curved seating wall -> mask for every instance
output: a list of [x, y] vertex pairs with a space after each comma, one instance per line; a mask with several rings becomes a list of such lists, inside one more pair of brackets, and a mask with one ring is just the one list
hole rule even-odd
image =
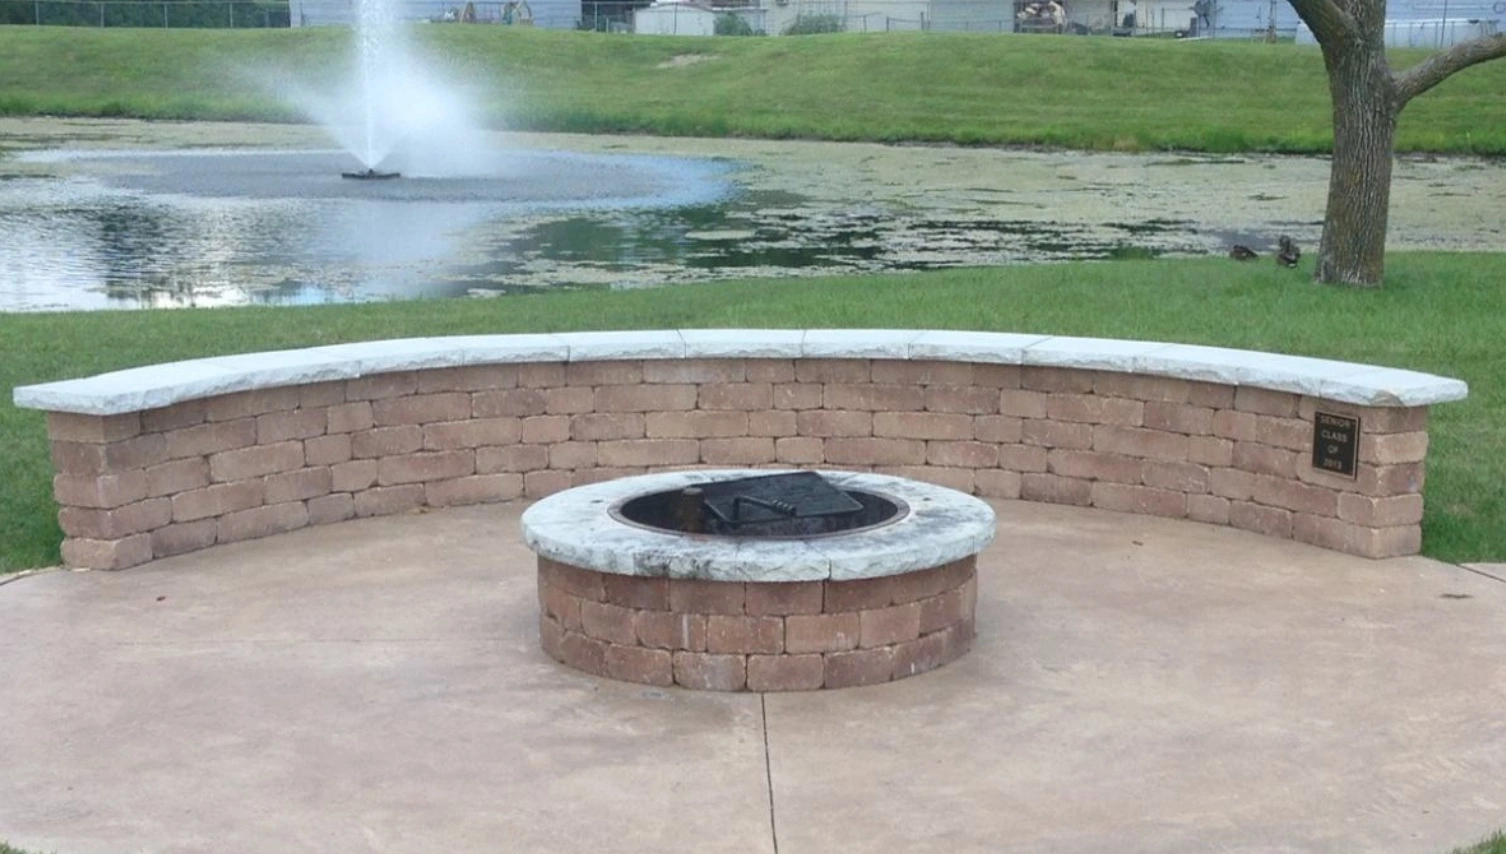
[[[370, 342], [164, 364], [14, 390], [17, 406], [47, 410], [65, 562], [78, 567], [123, 568], [156, 558], [312, 525], [436, 506], [540, 497], [574, 485], [658, 469], [694, 466], [817, 466], [899, 474], [988, 497], [1064, 503], [1228, 525], [1375, 558], [1419, 550], [1428, 406], [1466, 396], [1461, 381], [1407, 371], [1274, 354], [1162, 343], [967, 332], [868, 330], [686, 330], [457, 337]], [[1314, 416], [1319, 412], [1359, 418], [1357, 471], [1347, 478], [1312, 467]]]

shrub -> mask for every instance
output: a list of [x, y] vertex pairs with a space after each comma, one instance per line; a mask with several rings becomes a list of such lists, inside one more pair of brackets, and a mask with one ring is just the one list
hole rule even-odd
[[802, 14], [797, 16], [794, 22], [783, 31], [785, 35], [817, 34], [842, 32], [845, 28], [842, 17], [835, 14]]
[[758, 34], [747, 20], [741, 16], [731, 13], [721, 13], [714, 20], [714, 34], [721, 36], [750, 36]]

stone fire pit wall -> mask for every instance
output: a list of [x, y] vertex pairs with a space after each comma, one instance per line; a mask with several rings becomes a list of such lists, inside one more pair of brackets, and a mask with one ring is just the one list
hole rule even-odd
[[[15, 389], [17, 406], [47, 410], [65, 562], [74, 567], [123, 568], [161, 557], [317, 524], [432, 507], [545, 496], [574, 485], [666, 468], [697, 466], [824, 466], [898, 474], [986, 497], [1055, 502], [1228, 525], [1370, 557], [1418, 552], [1429, 405], [1466, 396], [1464, 382], [1414, 372], [1248, 351], [1158, 343], [986, 333], [873, 330], [690, 330], [410, 339], [195, 360]], [[1313, 418], [1318, 411], [1360, 418], [1357, 471], [1351, 479], [1312, 468]]]

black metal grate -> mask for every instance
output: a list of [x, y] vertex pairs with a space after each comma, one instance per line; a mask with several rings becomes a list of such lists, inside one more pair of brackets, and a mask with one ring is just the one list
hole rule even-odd
[[712, 482], [699, 485], [705, 508], [724, 524], [737, 525], [769, 522], [780, 519], [837, 516], [855, 513], [863, 509], [863, 505], [847, 494], [836, 488], [815, 472], [796, 472]]

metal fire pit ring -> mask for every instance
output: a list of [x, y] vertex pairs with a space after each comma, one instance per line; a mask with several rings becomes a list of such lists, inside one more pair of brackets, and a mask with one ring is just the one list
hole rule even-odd
[[977, 554], [994, 539], [995, 517], [987, 503], [951, 489], [902, 478], [867, 473], [821, 472], [837, 488], [880, 494], [896, 500], [908, 511], [881, 525], [804, 538], [738, 538], [681, 533], [634, 524], [611, 511], [633, 497], [725, 479], [767, 474], [767, 470], [697, 470], [630, 477], [566, 490], [535, 503], [522, 516], [524, 542], [538, 554], [541, 645], [552, 658], [591, 674], [629, 681], [715, 690], [805, 690], [877, 684], [932, 669], [965, 653], [972, 643]]

